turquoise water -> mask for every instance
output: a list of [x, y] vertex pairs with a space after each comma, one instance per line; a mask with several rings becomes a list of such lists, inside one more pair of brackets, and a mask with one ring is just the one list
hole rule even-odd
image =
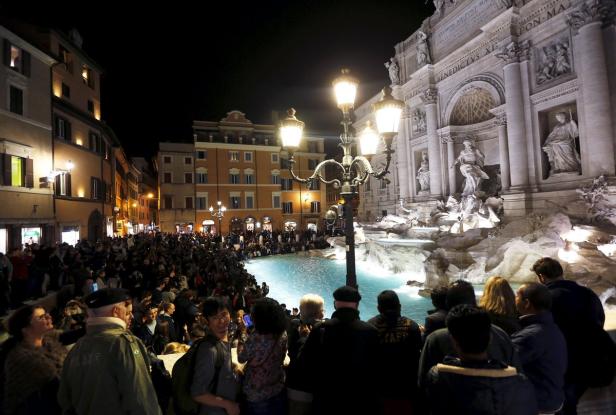
[[[345, 284], [346, 264], [344, 260], [334, 260], [317, 257], [310, 257], [293, 254], [255, 258], [245, 263], [246, 269], [255, 276], [259, 284], [264, 281], [270, 286], [269, 296], [286, 305], [288, 309], [298, 307], [300, 298], [306, 293], [316, 293], [325, 299], [325, 313], [328, 318], [334, 310], [332, 293], [338, 287]], [[397, 292], [402, 306], [402, 314], [423, 325], [428, 310], [432, 307], [431, 301], [418, 295], [418, 288], [406, 286], [406, 281], [403, 277], [393, 274], [368, 272], [362, 269], [361, 263], [357, 262], [357, 279], [362, 299], [359, 306], [361, 319], [366, 320], [378, 314], [377, 307], [377, 297], [380, 292], [387, 289], [391, 289]]]

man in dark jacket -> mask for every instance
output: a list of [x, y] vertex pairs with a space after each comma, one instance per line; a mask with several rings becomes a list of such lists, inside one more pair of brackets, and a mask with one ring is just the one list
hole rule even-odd
[[452, 309], [448, 314], [446, 323], [459, 358], [448, 357], [442, 364], [440, 363], [431, 368], [426, 380], [427, 392], [432, 415], [467, 415], [483, 414], [506, 415], [534, 415], [538, 413], [532, 384], [514, 368], [496, 360], [490, 360], [487, 350], [491, 335], [491, 325], [489, 316], [486, 312], [473, 305], [460, 305]]
[[[443, 328], [435, 331], [427, 337], [420, 357], [418, 381], [421, 388], [423, 386], [426, 375], [430, 369], [438, 363], [442, 363], [446, 356], [457, 356], [453, 341], [447, 328]], [[514, 367], [519, 370], [521, 369], [519, 358], [508, 335], [501, 329], [492, 324], [491, 329], [491, 336], [488, 348], [488, 354], [490, 359], [497, 360]], [[472, 285], [466, 281], [458, 280], [451, 284], [448, 291], [447, 298], [447, 305], [449, 309], [463, 304], [476, 306], [476, 298]]]
[[440, 286], [432, 290], [431, 295], [431, 301], [435, 308], [436, 309], [428, 311], [428, 315], [425, 320], [425, 324], [424, 339], [430, 334], [438, 329], [445, 328], [445, 322], [447, 314], [447, 297], [448, 287], [444, 286]]
[[567, 361], [567, 353], [565, 340], [559, 328], [555, 324], [550, 310], [552, 301], [551, 295], [547, 287], [537, 283], [526, 283], [519, 288], [516, 295], [516, 307], [520, 315], [520, 322], [522, 329], [512, 335], [512, 340], [520, 358], [524, 372], [534, 386], [539, 412], [543, 414], [553, 414], [558, 412], [562, 407], [564, 400], [564, 378]]
[[605, 316], [601, 302], [595, 293], [573, 281], [565, 280], [563, 276], [563, 270], [559, 262], [551, 258], [547, 257], [536, 261], [532, 268], [541, 283], [547, 286], [552, 295], [552, 313], [556, 324], [562, 332], [566, 340], [568, 355], [568, 364], [565, 376], [565, 404], [563, 410], [564, 415], [576, 414], [578, 401], [588, 387], [587, 380], [592, 374], [588, 372], [589, 367], [585, 363], [585, 356], [592, 352], [594, 346], [589, 344], [584, 333], [589, 327], [596, 325], [603, 327]]
[[358, 304], [361, 298], [357, 289], [349, 286], [342, 286], [334, 292], [334, 305], [336, 310], [330, 319], [317, 324], [311, 332], [298, 358], [298, 368], [305, 383], [306, 392], [313, 393], [313, 412], [321, 415], [346, 413], [350, 414], [371, 413], [378, 413], [378, 384], [380, 380], [376, 375], [378, 351], [378, 332], [373, 326], [359, 319]]
[[378, 297], [378, 310], [380, 314], [367, 321], [377, 328], [379, 336], [379, 376], [380, 381], [379, 388], [383, 406], [381, 414], [386, 415], [390, 414], [413, 413], [413, 408], [418, 408], [417, 381], [418, 361], [422, 346], [421, 333], [418, 324], [411, 319], [401, 315], [401, 305], [397, 294], [391, 290], [387, 290], [380, 293]]

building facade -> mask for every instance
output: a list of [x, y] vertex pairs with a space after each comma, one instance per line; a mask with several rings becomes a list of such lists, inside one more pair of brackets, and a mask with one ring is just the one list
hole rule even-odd
[[193, 144], [173, 143], [160, 143], [156, 164], [158, 173], [158, 189], [160, 230], [164, 232], [189, 232], [198, 230], [195, 226], [195, 203], [194, 166], [195, 148]]
[[483, 170], [488, 177], [481, 184], [482, 191], [503, 196], [506, 215], [522, 216], [532, 210], [548, 210], [553, 202], [563, 205], [577, 197], [575, 190], [599, 175], [615, 176], [616, 85], [607, 74], [616, 73], [616, 54], [611, 46], [616, 43], [616, 32], [614, 26], [615, 6], [612, 0], [459, 0], [455, 2], [434, 1], [438, 9], [415, 33], [395, 46], [396, 53], [387, 66], [396, 97], [405, 101], [405, 109], [396, 145], [396, 162], [399, 178], [399, 197], [405, 204], [442, 199], [461, 193], [465, 177], [458, 159], [465, 148], [479, 150]]
[[0, 252], [5, 253], [10, 248], [31, 242], [49, 242], [54, 240], [54, 208], [52, 187], [50, 187], [48, 177], [53, 170], [51, 123], [51, 68], [56, 61], [50, 56], [7, 29], [0, 26], [0, 41], [3, 45], [3, 61], [0, 67], [0, 109], [0, 201]]
[[[320, 229], [324, 210], [322, 204], [325, 200], [325, 187], [319, 184], [308, 187], [292, 181], [287, 169], [288, 157], [286, 153], [282, 153], [276, 137], [275, 125], [251, 123], [241, 111], [231, 111], [220, 122], [198, 121], [193, 122], [195, 160], [194, 164], [195, 214], [197, 230], [214, 230], [221, 229], [223, 233], [234, 232], [253, 232], [261, 230], [304, 229]], [[297, 173], [304, 177], [309, 176], [319, 162], [324, 159], [324, 138], [308, 135], [301, 148], [295, 155]], [[208, 209], [211, 205], [217, 211], [219, 202], [228, 209], [221, 221], [211, 215]]]

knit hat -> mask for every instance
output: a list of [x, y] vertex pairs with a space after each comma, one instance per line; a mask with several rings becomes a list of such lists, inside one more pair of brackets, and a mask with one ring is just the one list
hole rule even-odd
[[351, 302], [359, 302], [362, 298], [357, 289], [353, 287], [345, 285], [345, 286], [340, 287], [334, 291], [333, 296], [336, 301]]

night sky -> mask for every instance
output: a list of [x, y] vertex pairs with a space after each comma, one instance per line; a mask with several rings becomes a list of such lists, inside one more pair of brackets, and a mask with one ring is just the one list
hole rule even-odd
[[78, 28], [84, 40], [83, 49], [105, 69], [102, 81], [102, 116], [115, 131], [130, 155], [154, 155], [158, 141], [192, 141], [191, 124], [193, 119], [220, 120], [229, 110], [240, 109], [254, 123], [271, 123], [273, 111], [283, 111], [293, 105], [309, 130], [338, 134], [340, 116], [333, 99], [331, 83], [342, 67], [348, 67], [360, 81], [358, 103], [370, 97], [390, 82], [384, 64], [394, 53], [394, 45], [408, 37], [433, 10], [432, 1], [417, 0], [393, 1], [310, 1], [306, 0], [247, 2], [202, 2], [198, 5], [182, 6], [180, 0], [138, 10], [126, 7], [132, 3], [88, 2], [67, 3], [47, 1], [33, 8], [32, 3], [15, 1], [1, 5], [0, 13], [67, 31], [72, 27]]

